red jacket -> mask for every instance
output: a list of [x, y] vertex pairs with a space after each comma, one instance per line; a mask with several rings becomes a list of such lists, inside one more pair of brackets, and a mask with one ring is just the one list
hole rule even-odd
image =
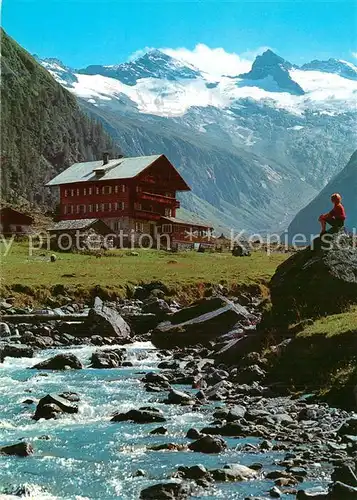
[[332, 210], [328, 213], [328, 217], [330, 217], [334, 219], [343, 220], [343, 222], [346, 218], [346, 215], [345, 210], [342, 204], [336, 204]]

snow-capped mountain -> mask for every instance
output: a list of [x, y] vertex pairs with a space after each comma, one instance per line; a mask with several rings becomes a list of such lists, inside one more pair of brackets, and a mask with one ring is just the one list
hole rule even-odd
[[330, 73], [339, 75], [342, 77], [347, 78], [353, 80], [357, 80], [357, 66], [349, 62], [341, 60], [331, 58], [326, 61], [313, 60], [312, 62], [304, 64], [301, 68], [303, 70], [307, 70], [318, 71], [326, 73]]
[[356, 110], [357, 84], [351, 77], [355, 68], [353, 64], [334, 60], [326, 61], [314, 61], [299, 68], [269, 50], [256, 58], [250, 72], [234, 77], [221, 76], [218, 80], [189, 64], [169, 56], [158, 50], [152, 50], [134, 61], [114, 66], [106, 66], [92, 65], [76, 71], [70, 69], [55, 59], [46, 59], [40, 62], [49, 70], [57, 80], [77, 95], [97, 105], [108, 104], [109, 100], [115, 108], [117, 100], [129, 103], [140, 112], [154, 114], [161, 116], [183, 116], [193, 106], [206, 107], [211, 106], [222, 109], [226, 109], [239, 100], [249, 98], [276, 107], [283, 108], [292, 113], [301, 114], [308, 110], [320, 112], [340, 113]]
[[192, 186], [194, 194], [184, 198], [184, 206], [223, 225], [257, 231], [283, 229], [300, 209], [309, 202], [342, 167], [355, 148], [357, 81], [346, 77], [334, 67], [334, 71], [326, 72], [323, 60], [320, 68], [314, 61], [311, 68], [295, 66], [269, 50], [256, 58], [249, 72], [235, 77], [204, 72], [184, 61], [176, 59], [159, 50], [152, 50], [133, 61], [115, 66], [90, 66], [86, 69], [72, 70], [56, 59], [41, 60], [42, 65], [65, 87], [77, 96], [87, 112], [99, 118], [127, 155], [165, 153], [181, 170]]
[[291, 78], [289, 71], [293, 68], [292, 64], [282, 58], [269, 49], [261, 55], [257, 56], [253, 64], [250, 72], [239, 75], [239, 78], [243, 79], [244, 81], [243, 85], [247, 85], [247, 81], [245, 80], [255, 82], [250, 85], [258, 86], [267, 90], [281, 92], [287, 92], [294, 95], [304, 95], [305, 93], [299, 84]]
[[78, 73], [88, 75], [100, 75], [116, 79], [128, 85], [133, 86], [141, 79], [146, 78], [161, 78], [169, 80], [177, 81], [181, 79], [193, 79], [201, 76], [201, 72], [193, 66], [175, 59], [156, 49], [152, 49], [145, 54], [134, 61], [112, 66], [105, 66], [91, 65], [84, 69], [78, 70]]

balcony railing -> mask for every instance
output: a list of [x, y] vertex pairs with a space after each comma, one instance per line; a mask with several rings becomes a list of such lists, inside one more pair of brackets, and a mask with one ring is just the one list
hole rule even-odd
[[137, 198], [141, 200], [149, 200], [168, 205], [175, 208], [180, 208], [180, 202], [173, 197], [170, 197], [154, 193], [144, 192], [138, 192], [137, 194]]
[[156, 212], [149, 211], [145, 210], [140, 210], [136, 209], [134, 212], [134, 216], [137, 218], [148, 220], [160, 220], [162, 216], [160, 213]]

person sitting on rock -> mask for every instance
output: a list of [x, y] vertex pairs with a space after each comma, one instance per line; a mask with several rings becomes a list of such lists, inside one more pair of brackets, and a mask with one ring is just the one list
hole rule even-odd
[[329, 212], [321, 215], [318, 219], [321, 225], [321, 234], [326, 234], [326, 224], [328, 223], [331, 227], [331, 232], [336, 232], [343, 227], [345, 222], [346, 216], [344, 207], [341, 202], [342, 198], [340, 194], [336, 193], [331, 196], [331, 200], [335, 207]]

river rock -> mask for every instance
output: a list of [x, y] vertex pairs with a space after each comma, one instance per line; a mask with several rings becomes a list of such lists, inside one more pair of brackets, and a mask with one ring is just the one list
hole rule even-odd
[[136, 313], [122, 315], [130, 326], [135, 335], [143, 335], [147, 333], [156, 327], [162, 319], [155, 314], [151, 313], [147, 313], [135, 312]]
[[27, 345], [15, 344], [7, 344], [5, 345], [0, 347], [0, 362], [3, 362], [6, 357], [20, 358], [24, 357], [28, 358], [32, 358], [34, 356], [35, 350], [31, 347], [25, 346]]
[[63, 398], [68, 401], [76, 403], [80, 401], [80, 397], [77, 393], [73, 392], [64, 392], [60, 394], [59, 393], [59, 397]]
[[171, 389], [168, 394], [167, 400], [165, 400], [166, 405], [167, 404], [171, 404], [188, 405], [194, 404], [194, 397], [184, 392]]
[[354, 487], [338, 481], [338, 482], [333, 483], [329, 491], [328, 498], [328, 500], [356, 500], [357, 498], [357, 487]]
[[340, 482], [356, 487], [357, 485], [357, 478], [355, 473], [351, 467], [345, 464], [343, 464], [340, 466], [335, 468], [335, 469], [331, 476], [331, 480], [334, 482]]
[[37, 406], [35, 414], [33, 417], [34, 420], [47, 419], [57, 418], [61, 413], [67, 413], [71, 414], [78, 413], [78, 405], [60, 396], [53, 394], [49, 394], [40, 400]]
[[129, 325], [119, 313], [113, 308], [105, 305], [99, 297], [95, 297], [94, 307], [89, 311], [88, 316], [84, 324], [84, 326], [91, 335], [100, 335], [104, 337], [115, 337], [117, 343], [120, 342], [125, 343], [130, 341], [131, 331]]
[[220, 469], [210, 470], [210, 473], [215, 481], [241, 481], [255, 478], [257, 475], [256, 471], [247, 467], [243, 465], [237, 464], [231, 464], [227, 465]]
[[297, 500], [328, 500], [328, 495], [327, 491], [320, 487], [316, 487], [318, 488], [310, 488], [306, 490], [299, 490], [297, 493]]
[[167, 428], [166, 428], [162, 426], [157, 428], [156, 428], [151, 431], [150, 434], [155, 435], [159, 434], [160, 435], [164, 435], [168, 433]]
[[208, 435], [202, 437], [195, 441], [189, 444], [189, 449], [195, 452], [207, 453], [208, 454], [215, 453], [219, 453], [225, 450], [228, 447], [223, 439], [218, 437], [213, 437]]
[[10, 328], [8, 324], [4, 322], [0, 322], [0, 338], [8, 337], [11, 336], [11, 332]]
[[198, 430], [194, 428], [191, 428], [187, 431], [186, 436], [187, 438], [191, 439], [196, 440], [202, 437], [202, 435]]
[[338, 431], [339, 436], [350, 435], [357, 435], [357, 417], [352, 417], [348, 419], [341, 425], [341, 426]]
[[166, 450], [171, 451], [187, 451], [187, 445], [174, 443], [162, 443], [164, 444], [154, 445], [149, 447], [148, 449], [152, 451], [162, 451]]
[[281, 490], [276, 486], [273, 486], [269, 491], [269, 493], [270, 497], [275, 498], [281, 498], [282, 494]]
[[157, 422], [167, 422], [161, 411], [153, 408], [147, 409], [143, 408], [138, 410], [134, 409], [130, 410], [125, 413], [115, 413], [111, 420], [113, 422], [132, 421], [136, 423], [143, 424]]
[[37, 364], [32, 367], [32, 369], [43, 370], [54, 370], [77, 369], [82, 369], [83, 366], [80, 360], [74, 355], [70, 353], [66, 354], [59, 354], [55, 356]]
[[149, 298], [144, 301], [142, 309], [143, 313], [151, 313], [156, 315], [162, 318], [162, 317], [166, 316], [166, 314], [170, 312], [170, 307], [165, 300], [156, 297], [152, 297], [150, 298]]
[[210, 345], [210, 341], [228, 332], [238, 321], [243, 320], [250, 321], [253, 317], [246, 308], [223, 297], [204, 299], [204, 300], [195, 305], [177, 312], [170, 317], [170, 321], [162, 322], [153, 330], [151, 339], [155, 346], [161, 348], [169, 348], [190, 346], [200, 344], [204, 346]]
[[195, 480], [199, 479], [206, 478], [209, 474], [207, 470], [203, 465], [199, 464], [198, 465], [190, 466], [191, 467], [185, 466], [181, 466], [177, 469], [182, 475], [184, 478], [189, 479]]
[[180, 364], [178, 361], [174, 360], [170, 360], [168, 361], [163, 361], [158, 364], [158, 368], [161, 369], [163, 369], [176, 370], [180, 368]]
[[5, 446], [0, 448], [0, 454], [7, 455], [13, 455], [21, 457], [25, 457], [30, 455], [34, 453], [33, 447], [28, 443], [24, 442], [20, 442], [18, 443], [13, 445]]
[[266, 372], [257, 365], [253, 365], [246, 367], [238, 373], [236, 377], [235, 376], [235, 381], [242, 384], [250, 384], [255, 381], [260, 381], [265, 378], [266, 374]]
[[189, 498], [190, 493], [190, 489], [188, 485], [181, 483], [162, 483], [153, 485], [141, 491], [140, 495], [140, 499], [145, 500], [181, 500]]
[[145, 383], [145, 387], [148, 392], [159, 392], [166, 391], [171, 389], [171, 384], [170, 386], [169, 379], [164, 375], [159, 373], [153, 372], [148, 372], [141, 380]]
[[104, 350], [99, 350], [92, 353], [91, 360], [91, 367], [98, 369], [113, 368], [117, 368], [121, 366], [124, 356], [123, 350], [117, 349], [108, 349]]

